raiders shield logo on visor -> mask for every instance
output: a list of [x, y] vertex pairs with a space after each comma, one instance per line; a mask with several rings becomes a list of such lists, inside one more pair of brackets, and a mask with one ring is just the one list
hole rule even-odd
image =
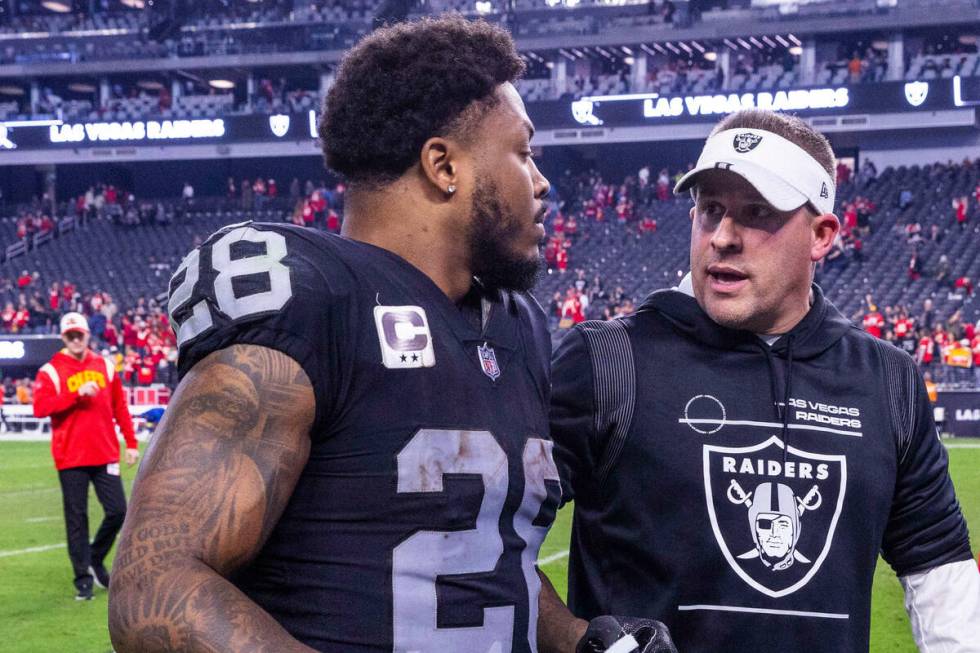
[[761, 141], [762, 137], [758, 135], [750, 133], [741, 133], [734, 136], [733, 147], [739, 153], [746, 153], [754, 149]]

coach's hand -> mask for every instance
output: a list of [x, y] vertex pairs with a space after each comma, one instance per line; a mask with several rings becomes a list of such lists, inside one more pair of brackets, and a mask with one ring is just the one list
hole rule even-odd
[[139, 457], [139, 450], [135, 448], [127, 448], [125, 451], [125, 461], [128, 467], [132, 467], [137, 461]]
[[671, 653], [678, 653], [665, 624], [655, 620], [640, 618], [604, 615], [591, 620], [585, 634], [576, 646], [576, 653]]
[[78, 389], [79, 396], [86, 397], [92, 397], [98, 394], [100, 390], [99, 385], [94, 381], [88, 381], [80, 386]]

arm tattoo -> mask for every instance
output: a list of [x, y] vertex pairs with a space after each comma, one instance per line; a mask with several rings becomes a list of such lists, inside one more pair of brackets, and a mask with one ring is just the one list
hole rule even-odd
[[293, 638], [273, 619], [225, 578], [257, 554], [283, 512], [308, 457], [315, 404], [311, 383], [299, 365], [285, 354], [259, 346], [237, 345], [211, 354], [195, 366], [178, 388], [151, 445], [138, 476], [113, 568], [109, 612], [110, 635], [119, 653], [169, 651], [216, 653], [222, 651], [249, 653], [311, 651]]

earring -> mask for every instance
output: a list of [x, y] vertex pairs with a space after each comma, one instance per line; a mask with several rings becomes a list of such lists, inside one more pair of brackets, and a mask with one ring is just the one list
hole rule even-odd
[[452, 184], [447, 187], [447, 191], [446, 191], [450, 196], [454, 194], [457, 190], [455, 185]]

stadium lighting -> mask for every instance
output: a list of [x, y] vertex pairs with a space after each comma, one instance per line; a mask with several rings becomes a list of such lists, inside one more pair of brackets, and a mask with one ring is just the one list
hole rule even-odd
[[67, 88], [71, 91], [78, 93], [94, 93], [96, 89], [94, 85], [82, 82], [74, 82], [69, 84]]
[[0, 86], [0, 94], [4, 95], [13, 96], [21, 96], [25, 95], [24, 89], [18, 86], [9, 85]]
[[121, 4], [130, 8], [135, 9], [144, 9], [146, 4], [144, 0], [120, 0]]
[[488, 14], [492, 12], [493, 8], [492, 3], [488, 0], [484, 1], [478, 0], [475, 3], [475, 10], [480, 14]]
[[798, 45], [791, 47], [788, 50], [791, 55], [797, 56], [801, 56], [803, 51], [802, 47]]
[[67, 3], [62, 0], [42, 0], [41, 6], [53, 12], [60, 13], [67, 13], [71, 12], [71, 8]]
[[704, 53], [704, 60], [711, 62], [715, 62], [718, 57], [717, 52], [713, 51], [709, 51]]
[[154, 80], [139, 80], [136, 85], [144, 90], [159, 91], [163, 89], [163, 85], [161, 82]]
[[631, 56], [626, 56], [623, 61], [626, 65], [631, 66], [635, 64], [635, 58]]
[[209, 85], [214, 88], [222, 90], [229, 90], [235, 88], [235, 84], [232, 80], [219, 79], [209, 80]]

